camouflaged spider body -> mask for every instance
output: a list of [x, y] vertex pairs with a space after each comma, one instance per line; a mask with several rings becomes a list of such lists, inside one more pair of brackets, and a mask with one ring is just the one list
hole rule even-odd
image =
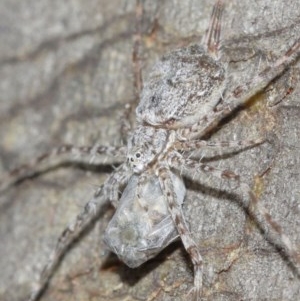
[[[91, 153], [122, 158], [124, 162], [115, 170], [95, 193], [93, 199], [87, 203], [84, 210], [69, 227], [64, 230], [29, 299], [33, 301], [39, 298], [59, 261], [70, 245], [90, 224], [100, 213], [104, 202], [110, 201], [117, 209], [105, 233], [105, 242], [125, 263], [132, 267], [138, 266], [158, 253], [175, 239], [180, 238], [193, 263], [194, 271], [194, 285], [192, 291], [193, 299], [199, 301], [202, 295], [203, 261], [198, 246], [193, 239], [181, 208], [185, 198], [185, 187], [181, 174], [192, 174], [196, 176], [203, 174], [235, 182], [248, 199], [249, 208], [258, 219], [264, 221], [262, 227], [285, 252], [291, 262], [296, 263], [297, 253], [294, 247], [279, 225], [273, 220], [268, 212], [259, 202], [247, 184], [243, 183], [237, 174], [229, 170], [221, 170], [210, 165], [189, 158], [190, 151], [208, 148], [231, 147], [248, 147], [262, 143], [265, 139], [211, 142], [206, 140], [200, 140], [217, 127], [223, 119], [242, 106], [253, 96], [267, 87], [272, 80], [282, 74], [286, 69], [299, 55], [300, 43], [298, 39], [288, 51], [267, 68], [258, 72], [251, 80], [235, 87], [224, 96], [228, 76], [225, 61], [222, 57], [220, 36], [223, 1], [219, 0], [215, 4], [209, 26], [201, 45], [193, 45], [173, 51], [162, 57], [153, 68], [141, 92], [141, 100], [136, 109], [137, 127], [130, 136], [127, 147], [89, 147], [76, 148], [72, 146], [61, 147], [25, 166], [33, 169], [46, 158], [69, 152]], [[23, 168], [11, 172], [9, 176], [15, 179], [22, 176]]]
[[191, 126], [212, 111], [219, 101], [225, 87], [226, 71], [225, 66], [205, 49], [204, 45], [192, 45], [188, 47], [176, 50], [164, 56], [160, 61], [156, 63], [144, 85], [141, 96], [141, 100], [137, 108], [136, 112], [138, 120], [154, 126], [165, 126], [168, 128], [175, 128]]

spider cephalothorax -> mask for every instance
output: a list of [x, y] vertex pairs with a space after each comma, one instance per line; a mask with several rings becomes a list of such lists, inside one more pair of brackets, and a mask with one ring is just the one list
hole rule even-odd
[[166, 146], [168, 140], [169, 134], [166, 129], [156, 128], [149, 126], [139, 125], [130, 138], [128, 142], [127, 160], [129, 165], [135, 173], [140, 173], [145, 170], [150, 163], [161, 153]]

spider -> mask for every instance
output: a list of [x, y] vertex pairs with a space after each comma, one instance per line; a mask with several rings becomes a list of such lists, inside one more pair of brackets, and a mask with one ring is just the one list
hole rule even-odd
[[[204, 174], [234, 182], [242, 191], [257, 219], [263, 219], [262, 225], [270, 232], [270, 237], [283, 249], [291, 262], [296, 262], [296, 251], [292, 244], [246, 184], [242, 182], [237, 174], [227, 169], [223, 170], [193, 159], [188, 152], [196, 150], [225, 147], [248, 147], [263, 143], [264, 139], [237, 141], [223, 141], [211, 142], [205, 139], [223, 120], [248, 102], [250, 98], [265, 88], [275, 78], [282, 74], [288, 65], [292, 63], [299, 54], [299, 40], [282, 56], [273, 62], [271, 67], [258, 72], [251, 80], [229, 90], [227, 80], [228, 76], [220, 40], [221, 18], [223, 7], [223, 1], [217, 1], [214, 7], [209, 27], [201, 45], [193, 45], [173, 51], [165, 55], [154, 67], [143, 87], [139, 104], [136, 109], [137, 119], [137, 127], [130, 136], [127, 148], [121, 147], [103, 147], [99, 146], [92, 148], [85, 147], [77, 148], [66, 145], [49, 154], [49, 156], [72, 152], [89, 153], [127, 158], [125, 162], [118, 167], [95, 193], [94, 198], [85, 206], [85, 210], [62, 234], [55, 250], [45, 268], [37, 287], [32, 294], [30, 300], [38, 298], [61, 257], [72, 241], [98, 216], [104, 202], [109, 200], [117, 209], [116, 214], [106, 232], [105, 239], [110, 248], [115, 251], [120, 258], [133, 267], [156, 255], [159, 251], [179, 236], [194, 266], [194, 286], [192, 294], [195, 300], [200, 300], [202, 293], [203, 263], [201, 253], [190, 232], [181, 207], [185, 196], [185, 190], [181, 174], [200, 176]], [[134, 230], [143, 230], [143, 235], [137, 239], [139, 253], [128, 256], [128, 249], [134, 240], [130, 226]], [[122, 206], [127, 208], [130, 201], [133, 208], [126, 225], [120, 224], [125, 210], [121, 210]], [[162, 232], [162, 222], [166, 223], [167, 235], [163, 242], [158, 243], [158, 238], [152, 235], [156, 230], [159, 236]], [[149, 218], [150, 226], [146, 229], [140, 220], [134, 221], [134, 217], [140, 217], [140, 213], [145, 213], [145, 218]], [[10, 173], [17, 178], [23, 172], [22, 168]], [[146, 235], [152, 236], [156, 249], [151, 247]], [[48, 155], [39, 158], [31, 165], [33, 166], [43, 161]], [[156, 190], [154, 199], [150, 202], [151, 192]], [[153, 209], [152, 205], [156, 199], [160, 200]], [[118, 191], [122, 191], [126, 187], [120, 200]], [[140, 262], [137, 254], [141, 254], [143, 257]], [[117, 231], [124, 226], [124, 231]]]

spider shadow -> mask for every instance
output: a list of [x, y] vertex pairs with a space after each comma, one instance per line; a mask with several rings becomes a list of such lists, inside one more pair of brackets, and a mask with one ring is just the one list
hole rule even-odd
[[[182, 249], [182, 253], [185, 253], [181, 242], [177, 240], [169, 245], [153, 258], [144, 263], [140, 266], [136, 268], [130, 268], [124, 263], [120, 260], [118, 258], [114, 253], [110, 252], [104, 263], [102, 264], [101, 269], [102, 270], [110, 269], [115, 268], [114, 273], [118, 274], [122, 282], [127, 284], [130, 286], [134, 286], [142, 279], [152, 272], [171, 256], [178, 248]], [[152, 281], [159, 283], [159, 279], [156, 279], [154, 275], [154, 280]], [[187, 262], [188, 260], [188, 254], [185, 255]]]
[[[94, 216], [84, 228], [72, 242], [68, 244], [67, 248], [63, 251], [55, 265], [54, 269], [52, 271], [46, 284], [38, 294], [38, 299], [46, 292], [53, 276], [54, 276], [57, 270], [58, 270], [66, 255], [76, 247], [78, 242], [79, 242], [91, 232], [95, 227], [96, 222], [100, 219], [104, 217], [105, 213], [108, 211], [111, 206], [110, 202], [106, 202], [102, 204], [101, 209], [98, 214], [94, 215]], [[29, 177], [28, 176], [17, 180], [12, 186], [20, 184], [27, 179], [33, 179], [43, 174], [51, 172], [52, 170], [56, 170], [60, 168], [64, 168], [71, 167], [78, 169], [85, 170], [92, 170], [95, 172], [100, 173], [112, 171], [111, 166], [95, 165], [88, 164], [82, 163], [66, 162], [55, 165], [41, 172], [37, 172], [33, 174]], [[5, 205], [11, 205], [10, 203]], [[26, 299], [30, 297], [26, 296]]]
[[[142, 279], [151, 273], [174, 253], [178, 248], [181, 249], [181, 255], [185, 262], [188, 270], [189, 269], [192, 274], [193, 270], [190, 259], [181, 242], [177, 240], [168, 246], [153, 258], [134, 269], [130, 268], [117, 257], [114, 253], [110, 253], [101, 267], [101, 270], [113, 269], [116, 274], [118, 274], [122, 282], [126, 283], [130, 286], [134, 286]], [[185, 184], [188, 189], [199, 193], [199, 192], [217, 199], [221, 197], [223, 202], [232, 202], [238, 205], [254, 223], [259, 231], [268, 242], [287, 264], [294, 274], [300, 281], [300, 274], [297, 268], [290, 260], [288, 255], [267, 235], [257, 219], [249, 210], [245, 205], [245, 202], [237, 192], [229, 192], [223, 189], [216, 189], [209, 186], [198, 183], [187, 178], [185, 178]], [[199, 247], [201, 254], [206, 255], [204, 254], [210, 251], [202, 247], [200, 242]], [[154, 281], [160, 282], [155, 278], [155, 273], [153, 282]]]
[[[287, 266], [292, 272], [295, 277], [300, 280], [300, 271], [298, 267], [294, 264], [290, 258], [289, 254], [273, 239], [268, 234], [263, 228], [263, 227], [258, 219], [251, 211], [245, 203], [242, 196], [237, 192], [229, 192], [226, 190], [213, 188], [202, 184], [194, 180], [189, 179], [185, 178], [186, 187], [191, 190], [196, 192], [200, 192], [206, 195], [208, 195], [216, 199], [223, 199], [219, 201], [228, 201], [237, 204], [239, 208], [241, 208], [244, 212], [250, 219], [250, 220], [254, 222], [255, 226], [264, 238], [272, 247], [276, 253], [278, 253], [287, 265]], [[202, 253], [205, 254], [205, 250], [202, 251]]]
[[[224, 160], [228, 159], [233, 158], [237, 155], [258, 146], [259, 145], [251, 145], [237, 150], [221, 151], [223, 152], [218, 151], [218, 152], [212, 155], [206, 155], [206, 154], [199, 156], [196, 152], [195, 155], [192, 155], [191, 158], [202, 161], [200, 162], [206, 164], [212, 162]], [[200, 160], [199, 158], [200, 156]]]
[[[82, 162], [75, 162], [71, 160], [65, 160], [62, 162], [60, 162], [51, 166], [48, 166], [44, 169], [40, 171], [33, 171], [29, 174], [27, 174], [18, 178], [2, 190], [0, 192], [0, 197], [4, 195], [8, 196], [6, 200], [0, 204], [0, 212], [4, 212], [15, 204], [13, 203], [19, 200], [15, 196], [15, 192], [17, 193], [19, 186], [22, 190], [22, 185], [26, 182], [38, 180], [40, 176], [63, 169], [69, 169], [75, 171], [90, 171], [97, 174], [97, 173], [101, 174], [110, 173], [115, 169], [110, 165], [96, 164], [98, 165]], [[39, 183], [45, 187], [51, 187], [55, 185], [54, 181], [49, 181], [39, 180]], [[9, 196], [8, 192], [14, 189], [14, 190], [11, 196]]]
[[[117, 268], [115, 272], [120, 276], [121, 280], [131, 286], [133, 286], [143, 278], [153, 271], [173, 253], [179, 248], [182, 250], [183, 257], [186, 261], [188, 267], [190, 267], [190, 260], [180, 241], [176, 241], [163, 250], [154, 258], [148, 261], [139, 267], [133, 270], [117, 259], [116, 255], [111, 253], [102, 265], [101, 269], [105, 269], [116, 266]], [[228, 200], [239, 205], [244, 211], [254, 222], [258, 230], [262, 233], [264, 237], [280, 255], [297, 278], [300, 279], [300, 274], [297, 268], [290, 260], [288, 255], [265, 233], [258, 220], [249, 210], [245, 205], [245, 203], [239, 194], [220, 189], [216, 189], [185, 178], [186, 185], [190, 190], [203, 193], [212, 197], [219, 198], [222, 196], [223, 201]], [[42, 175], [56, 170], [62, 168], [68, 168], [91, 171], [95, 173], [108, 173], [114, 171], [111, 165], [98, 165], [68, 161], [50, 167], [42, 171], [34, 173], [32, 175], [19, 179], [9, 187], [21, 185], [26, 179], [34, 179]], [[96, 221], [104, 215], [110, 205], [105, 203], [99, 215], [95, 216], [89, 225], [68, 248], [68, 251], [72, 250], [81, 239], [90, 233], [90, 231], [94, 228]], [[224, 155], [230, 157], [244, 150], [240, 150], [238, 151], [232, 152], [215, 156], [205, 160], [210, 161], [220, 160], [220, 158], [224, 159]], [[2, 204], [0, 209], [2, 213], [6, 206], [11, 206], [13, 202], [17, 198], [13, 198], [8, 203]], [[64, 258], [64, 254], [60, 259], [58, 264], [55, 270], [56, 270]], [[47, 183], [43, 185], [51, 185], [51, 183]]]

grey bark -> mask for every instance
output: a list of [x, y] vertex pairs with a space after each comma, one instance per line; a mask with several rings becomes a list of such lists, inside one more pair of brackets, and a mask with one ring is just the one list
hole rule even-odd
[[[0, 172], [2, 173], [56, 146], [67, 143], [76, 145], [121, 144], [120, 118], [124, 105], [134, 98], [131, 56], [135, 20], [134, 1], [106, 0], [73, 1], [27, 0], [22, 1], [0, 0]], [[300, 279], [283, 255], [269, 242], [268, 233], [262, 234], [260, 227], [242, 207], [242, 196], [225, 183], [205, 176], [196, 183], [187, 180], [188, 191], [184, 210], [192, 232], [204, 257], [204, 294], [208, 300], [300, 300]], [[207, 162], [213, 165], [234, 170], [249, 184], [295, 245], [300, 246], [299, 222], [300, 214], [299, 166], [300, 110], [299, 62], [271, 86], [268, 92], [257, 96], [251, 103], [222, 126], [211, 138], [217, 140], [249, 139], [261, 136], [276, 137], [272, 142], [236, 154], [215, 157], [208, 153]], [[108, 170], [101, 168], [89, 170], [70, 167], [52, 170], [38, 177], [21, 182], [0, 195], [0, 271], [0, 300], [24, 300], [40, 272], [64, 227], [81, 211], [96, 186], [102, 183]], [[114, 210], [110, 209], [100, 217], [99, 221], [80, 238], [63, 259], [41, 300], [186, 300], [186, 295], [192, 285], [192, 265], [180, 243], [173, 244], [153, 260], [132, 271], [106, 250], [101, 237]], [[232, 1], [226, 1], [223, 34], [228, 51], [235, 60], [230, 67], [237, 76], [233, 80], [245, 80], [284, 52], [300, 35], [300, 6], [297, 0], [287, 2], [282, 0]], [[143, 75], [147, 77], [147, 72], [155, 60], [169, 50], [200, 40], [207, 26], [212, 6], [211, 0], [166, 1], [146, 1], [143, 28]]]

